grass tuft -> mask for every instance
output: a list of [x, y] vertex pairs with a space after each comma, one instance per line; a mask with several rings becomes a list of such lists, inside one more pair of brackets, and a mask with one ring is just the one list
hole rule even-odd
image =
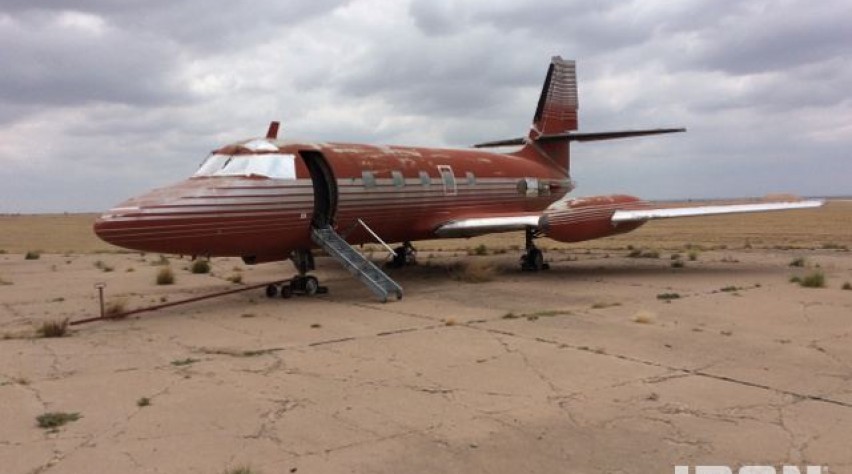
[[40, 337], [47, 338], [57, 338], [65, 336], [67, 333], [69, 322], [69, 318], [58, 321], [45, 321], [37, 328], [37, 332]]
[[109, 301], [105, 304], [104, 313], [104, 317], [116, 317], [122, 314], [126, 311], [126, 300], [122, 299], [117, 299]]
[[234, 273], [228, 277], [227, 276], [227, 280], [235, 284], [242, 284], [243, 282], [243, 277], [241, 273]]
[[655, 320], [655, 315], [650, 312], [642, 310], [638, 312], [633, 316], [632, 321], [638, 324], [652, 324]]
[[115, 268], [107, 264], [101, 260], [97, 260], [94, 264], [95, 267], [103, 271], [104, 272], [112, 272]]
[[146, 407], [151, 405], [151, 401], [150, 398], [146, 397], [142, 397], [138, 399], [136, 403], [138, 407]]
[[669, 301], [681, 298], [681, 295], [677, 293], [661, 293], [656, 296], [657, 299]]
[[481, 244], [479, 245], [473, 249], [472, 254], [475, 255], [479, 256], [483, 256], [488, 254], [488, 249], [486, 245], [485, 244]]
[[824, 288], [826, 285], [825, 277], [823, 273], [817, 270], [803, 277], [799, 283], [801, 287], [814, 288]]
[[199, 360], [199, 359], [190, 358], [186, 358], [184, 359], [179, 359], [171, 361], [171, 365], [178, 367], [183, 366], [187, 366], [200, 361]]
[[174, 274], [170, 266], [164, 266], [157, 272], [156, 279], [156, 285], [169, 285], [174, 284], [175, 280]]
[[689, 261], [696, 261], [698, 257], [698, 252], [694, 250], [688, 252], [688, 257]]
[[32, 251], [27, 251], [25, 255], [25, 260], [36, 260], [40, 259], [41, 253], [38, 251], [34, 251], [30, 250]]
[[673, 260], [671, 263], [671, 267], [674, 268], [682, 268], [686, 265], [685, 264], [682, 260], [678, 259], [677, 260]]
[[496, 273], [496, 269], [494, 265], [486, 260], [472, 260], [455, 266], [451, 272], [453, 279], [460, 281], [471, 283], [480, 283], [492, 281]]
[[249, 466], [239, 466], [239, 467], [228, 469], [222, 474], [260, 474], [259, 471], [254, 470]]
[[77, 421], [80, 417], [79, 413], [53, 412], [48, 412], [40, 415], [36, 418], [39, 427], [45, 429], [55, 429], [64, 425], [70, 422]]
[[804, 267], [806, 262], [805, 258], [800, 256], [793, 259], [788, 265], [788, 266], [793, 267]]
[[208, 260], [199, 258], [192, 262], [191, 271], [194, 274], [206, 274], [210, 272], [211, 266]]
[[851, 283], [847, 281], [842, 285], [841, 289], [846, 290], [852, 290], [852, 283]]

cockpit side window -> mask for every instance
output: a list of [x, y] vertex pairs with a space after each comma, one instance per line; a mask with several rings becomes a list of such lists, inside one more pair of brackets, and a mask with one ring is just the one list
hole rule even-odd
[[223, 167], [225, 163], [231, 156], [216, 154], [210, 154], [204, 161], [194, 175], [195, 176], [208, 176], [212, 174]]
[[271, 153], [267, 154], [233, 155], [232, 156], [215, 154], [209, 156], [193, 176], [198, 177], [221, 176], [253, 176], [277, 179], [296, 179], [295, 166], [295, 155], [287, 154]]

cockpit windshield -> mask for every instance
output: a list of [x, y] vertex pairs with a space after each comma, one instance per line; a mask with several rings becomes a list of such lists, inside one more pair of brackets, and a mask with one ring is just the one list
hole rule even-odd
[[225, 176], [257, 176], [275, 179], [295, 179], [295, 155], [271, 153], [267, 154], [234, 155], [212, 154], [204, 161], [193, 176], [198, 177]]

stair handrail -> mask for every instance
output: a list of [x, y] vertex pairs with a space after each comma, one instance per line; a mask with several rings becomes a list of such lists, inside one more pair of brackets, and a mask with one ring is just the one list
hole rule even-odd
[[390, 257], [393, 258], [396, 254], [395, 250], [391, 247], [383, 240], [360, 218], [358, 218], [357, 221], [360, 224], [383, 246], [387, 249], [390, 254]]

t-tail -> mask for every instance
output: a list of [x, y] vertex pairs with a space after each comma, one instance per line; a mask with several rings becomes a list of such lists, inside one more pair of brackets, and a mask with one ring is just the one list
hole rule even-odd
[[473, 145], [478, 148], [522, 145], [522, 149], [512, 154], [530, 159], [543, 160], [560, 169], [568, 176], [570, 172], [570, 141], [584, 142], [669, 133], [684, 132], [686, 128], [676, 128], [580, 133], [574, 131], [578, 129], [578, 111], [579, 107], [575, 61], [555, 56], [550, 63], [529, 133], [524, 137], [489, 142]]

